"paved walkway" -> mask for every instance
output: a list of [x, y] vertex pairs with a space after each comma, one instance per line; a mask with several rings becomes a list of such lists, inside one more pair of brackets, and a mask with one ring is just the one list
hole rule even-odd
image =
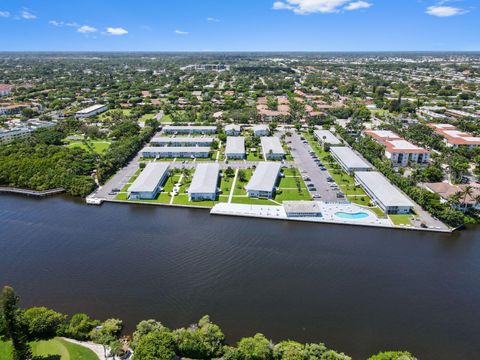
[[[67, 338], [61, 338], [64, 340], [71, 343], [82, 346], [91, 350], [97, 355], [100, 360], [108, 360], [104, 355], [104, 350], [103, 346], [92, 342], [78, 341], [73, 339]], [[108, 352], [109, 351], [107, 347], [107, 354]]]
[[236, 169], [234, 178], [232, 183], [232, 187], [229, 196], [228, 203], [231, 203], [233, 198], [236, 182], [239, 170], [240, 169]]

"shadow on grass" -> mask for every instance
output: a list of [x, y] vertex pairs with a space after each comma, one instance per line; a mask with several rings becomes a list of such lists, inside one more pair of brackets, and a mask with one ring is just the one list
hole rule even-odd
[[61, 358], [61, 356], [59, 355], [48, 355], [44, 356], [36, 356], [31, 359], [33, 360], [60, 360]]

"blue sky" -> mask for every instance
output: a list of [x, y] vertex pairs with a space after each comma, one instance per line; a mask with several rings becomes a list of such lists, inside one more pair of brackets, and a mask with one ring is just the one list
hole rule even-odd
[[0, 51], [180, 51], [385, 51], [394, 50], [423, 51], [449, 50], [462, 51], [480, 51], [480, 0], [134, 0], [0, 0]]

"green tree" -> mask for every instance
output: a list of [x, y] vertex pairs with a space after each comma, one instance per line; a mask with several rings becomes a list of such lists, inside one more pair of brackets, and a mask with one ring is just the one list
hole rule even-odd
[[390, 351], [388, 352], [382, 352], [376, 355], [370, 357], [368, 360], [417, 360], [412, 354], [408, 352]]
[[107, 357], [107, 347], [112, 343], [117, 340], [119, 336], [123, 326], [121, 320], [117, 319], [109, 319], [104, 322], [97, 328], [91, 331], [90, 338], [95, 342], [103, 346], [104, 352], [105, 357]]
[[28, 341], [28, 325], [27, 325], [22, 312], [18, 307], [19, 299], [15, 293], [13, 287], [5, 286], [2, 291], [1, 306], [1, 310], [3, 321], [3, 333], [2, 337], [7, 340], [11, 340], [13, 349], [13, 360], [23, 360], [31, 358], [32, 354]]
[[273, 358], [276, 360], [303, 360], [306, 358], [306, 354], [304, 345], [294, 341], [282, 341], [274, 346], [273, 351]]
[[257, 333], [254, 337], [242, 338], [238, 344], [238, 351], [240, 355], [243, 360], [268, 360], [273, 359], [272, 346], [271, 342], [266, 338], [263, 334]]
[[46, 340], [56, 337], [61, 326], [65, 323], [67, 316], [44, 307], [34, 307], [26, 310], [24, 313], [24, 317], [29, 329], [29, 336], [31, 340]]
[[92, 319], [86, 314], [83, 313], [73, 314], [66, 328], [65, 333], [66, 336], [79, 340], [85, 340], [89, 339], [89, 335], [94, 328], [100, 325], [100, 321]]
[[171, 360], [175, 355], [175, 350], [174, 352], [175, 344], [172, 333], [165, 328], [162, 329], [156, 329], [141, 337], [138, 342], [135, 349], [135, 359], [140, 360]]
[[142, 321], [138, 324], [137, 325], [135, 332], [134, 331], [133, 336], [131, 344], [132, 349], [135, 350], [142, 337], [143, 337], [151, 332], [158, 330], [166, 330], [166, 328], [159, 322], [155, 320], [151, 319], [150, 320], [146, 320]]
[[210, 322], [209, 316], [205, 316], [196, 324], [186, 329], [182, 328], [174, 331], [174, 335], [178, 351], [180, 356], [197, 359], [209, 359], [219, 357], [222, 353], [225, 337], [219, 326]]

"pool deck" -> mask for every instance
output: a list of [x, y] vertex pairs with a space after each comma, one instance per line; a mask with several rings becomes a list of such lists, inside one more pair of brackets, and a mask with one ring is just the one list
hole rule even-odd
[[[90, 203], [94, 205], [100, 205], [103, 201], [113, 203], [168, 207], [209, 210], [211, 215], [218, 215], [244, 217], [275, 220], [330, 224], [360, 226], [397, 229], [443, 233], [452, 233], [455, 229], [441, 228], [423, 228], [414, 226], [396, 225], [388, 218], [379, 217], [372, 211], [365, 207], [347, 202], [344, 203], [315, 201], [319, 206], [322, 216], [318, 217], [296, 217], [288, 216], [282, 205], [259, 205], [228, 203], [217, 203], [212, 208], [205, 206], [197, 206], [193, 204], [172, 204], [153, 202], [147, 202], [126, 200], [102, 199], [101, 203]], [[357, 218], [345, 218], [335, 215], [340, 212], [350, 214], [365, 213], [367, 217]]]
[[[209, 213], [215, 215], [246, 217], [276, 220], [331, 224], [360, 226], [409, 230], [432, 232], [451, 233], [452, 230], [439, 229], [433, 228], [421, 228], [410, 226], [401, 226], [395, 225], [387, 218], [380, 218], [374, 213], [369, 210], [354, 204], [346, 203], [330, 203], [318, 202], [322, 213], [322, 217], [289, 217], [282, 206], [256, 205], [236, 204], [220, 203], [215, 205]], [[352, 214], [359, 213], [366, 213], [368, 216], [364, 218], [354, 219], [347, 219], [336, 216], [336, 212], [343, 212]]]

